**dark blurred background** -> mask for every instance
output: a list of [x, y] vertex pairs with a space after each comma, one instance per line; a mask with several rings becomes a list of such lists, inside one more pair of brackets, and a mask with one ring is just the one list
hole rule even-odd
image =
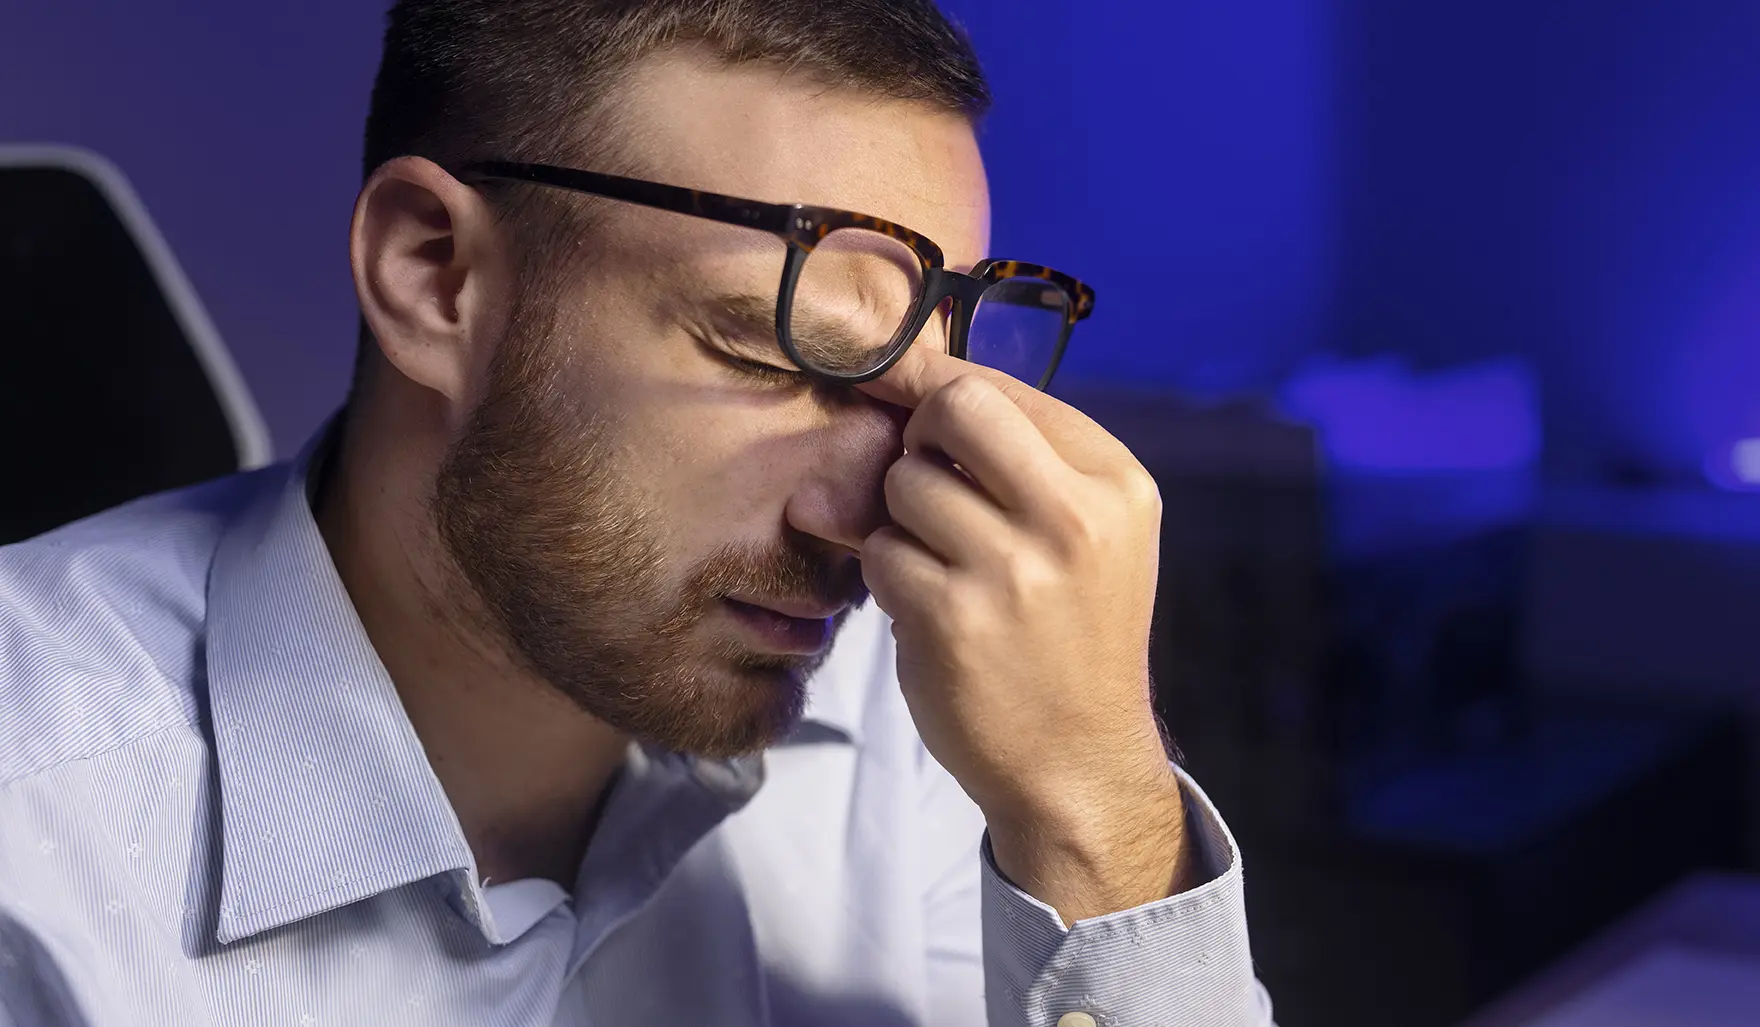
[[[972, 33], [999, 98], [983, 133], [995, 193], [995, 250], [1071, 268], [1098, 287], [1098, 313], [1077, 335], [1056, 389], [1126, 440], [1159, 478], [1167, 510], [1153, 668], [1171, 730], [1244, 845], [1255, 952], [1285, 1027], [1525, 1023], [1662, 943], [1751, 955], [1760, 982], [1760, 900], [1744, 871], [1760, 865], [1754, 742], [1760, 738], [1760, 6], [1756, 0], [1491, 0], [1469, 5], [1367, 0], [943, 1]], [[158, 225], [260, 408], [277, 454], [290, 455], [343, 397], [355, 345], [345, 239], [383, 5], [375, 0], [314, 0], [301, 4], [29, 0], [0, 8], [0, 143], [74, 143], [114, 161]], [[0, 367], [15, 414], [29, 388], [16, 351]]]

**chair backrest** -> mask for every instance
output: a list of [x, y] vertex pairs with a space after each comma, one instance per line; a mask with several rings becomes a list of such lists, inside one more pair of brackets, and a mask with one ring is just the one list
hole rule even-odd
[[137, 497], [268, 462], [272, 451], [264, 423], [236, 368], [168, 248], [119, 170], [91, 153], [65, 147], [0, 146], [0, 544], [15, 541]]

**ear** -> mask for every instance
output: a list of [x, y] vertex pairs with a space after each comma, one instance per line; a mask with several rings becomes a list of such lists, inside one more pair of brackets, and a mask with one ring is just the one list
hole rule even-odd
[[375, 169], [356, 201], [350, 238], [352, 272], [361, 309], [386, 361], [406, 378], [440, 397], [450, 426], [456, 428], [467, 415], [500, 335], [510, 274], [492, 207], [485, 198], [432, 162], [418, 157], [399, 157]]

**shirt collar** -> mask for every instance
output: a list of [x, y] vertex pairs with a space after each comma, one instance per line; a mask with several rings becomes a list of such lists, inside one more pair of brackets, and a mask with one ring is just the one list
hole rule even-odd
[[[217, 939], [231, 942], [439, 874], [460, 870], [474, 886], [478, 875], [464, 833], [342, 583], [312, 513], [307, 482], [323, 461], [333, 433], [328, 425], [311, 439], [292, 462], [257, 471], [257, 494], [227, 531], [217, 551], [209, 584], [206, 659], [222, 818], [222, 890]], [[789, 743], [835, 738], [859, 744], [865, 685], [892, 651], [882, 643], [887, 620], [873, 607], [853, 613], [810, 688], [807, 714]]]
[[258, 472], [261, 490], [221, 540], [209, 585], [207, 666], [222, 815], [223, 875], [218, 937], [223, 944], [449, 870], [475, 868], [463, 831], [342, 584], [312, 515], [306, 480], [330, 433], [321, 430], [293, 462]]

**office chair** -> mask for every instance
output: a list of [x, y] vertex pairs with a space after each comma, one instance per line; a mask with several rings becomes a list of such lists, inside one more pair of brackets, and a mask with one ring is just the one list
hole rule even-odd
[[92, 153], [61, 146], [0, 146], [0, 544], [16, 541], [134, 498], [269, 462], [272, 452], [267, 430], [243, 380], [159, 232], [118, 169]]

